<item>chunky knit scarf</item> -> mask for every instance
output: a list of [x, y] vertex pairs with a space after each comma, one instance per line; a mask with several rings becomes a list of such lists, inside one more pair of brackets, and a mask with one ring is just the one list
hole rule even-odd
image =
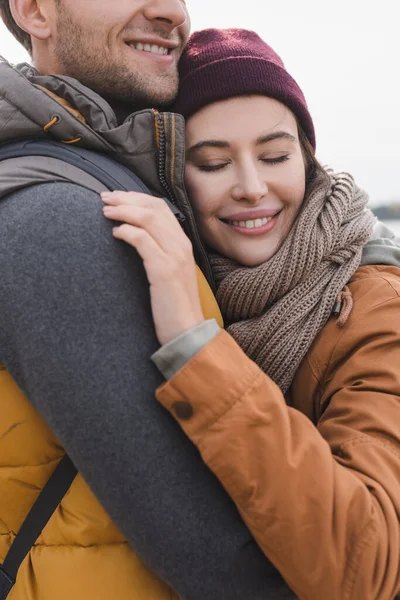
[[349, 174], [327, 171], [327, 175], [304, 201], [294, 225], [284, 243], [271, 259], [257, 267], [242, 267], [228, 258], [218, 255], [211, 255], [211, 261], [218, 289], [217, 298], [231, 334], [250, 358], [254, 360], [280, 387], [284, 394], [288, 390], [298, 367], [316, 337], [326, 323], [331, 314], [337, 298], [360, 264], [363, 247], [371, 235], [375, 217], [366, 207], [368, 195], [357, 187]]

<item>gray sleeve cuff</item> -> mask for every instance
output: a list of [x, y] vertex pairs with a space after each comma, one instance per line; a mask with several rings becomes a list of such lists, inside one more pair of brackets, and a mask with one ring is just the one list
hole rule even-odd
[[361, 266], [368, 265], [388, 265], [400, 267], [400, 237], [396, 237], [395, 233], [379, 221], [377, 221], [370, 239], [364, 247], [363, 250], [361, 262]]
[[197, 326], [183, 333], [173, 340], [163, 346], [150, 357], [165, 378], [169, 380], [207, 344], [219, 333], [220, 328], [215, 319], [211, 319], [203, 322]]

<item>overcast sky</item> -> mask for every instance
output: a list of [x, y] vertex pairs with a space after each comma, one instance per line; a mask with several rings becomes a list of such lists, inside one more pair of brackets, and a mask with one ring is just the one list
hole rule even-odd
[[[381, 0], [377, 3], [370, 0], [287, 0], [283, 1], [259, 0], [188, 0], [193, 30], [208, 27], [243, 27], [255, 30], [282, 56], [287, 68], [303, 89], [316, 126], [318, 155], [321, 161], [338, 169], [346, 169], [354, 175], [361, 186], [367, 189], [374, 204], [396, 199], [400, 201], [400, 44], [398, 13], [399, 0]], [[13, 63], [28, 60], [27, 55], [0, 23], [0, 53]]]

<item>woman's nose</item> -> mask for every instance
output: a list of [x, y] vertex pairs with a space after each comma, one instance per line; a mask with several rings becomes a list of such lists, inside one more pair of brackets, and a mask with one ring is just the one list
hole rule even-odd
[[233, 198], [238, 201], [245, 201], [251, 204], [256, 204], [261, 201], [264, 196], [268, 193], [268, 186], [266, 180], [258, 171], [256, 167], [249, 167], [244, 169], [238, 174], [238, 178], [233, 190], [232, 193]]

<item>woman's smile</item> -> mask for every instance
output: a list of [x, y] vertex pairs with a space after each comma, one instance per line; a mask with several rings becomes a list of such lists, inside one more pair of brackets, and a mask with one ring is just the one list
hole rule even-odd
[[263, 210], [243, 212], [219, 219], [224, 225], [229, 227], [233, 231], [245, 236], [257, 236], [265, 234], [272, 230], [276, 224], [282, 209]]

